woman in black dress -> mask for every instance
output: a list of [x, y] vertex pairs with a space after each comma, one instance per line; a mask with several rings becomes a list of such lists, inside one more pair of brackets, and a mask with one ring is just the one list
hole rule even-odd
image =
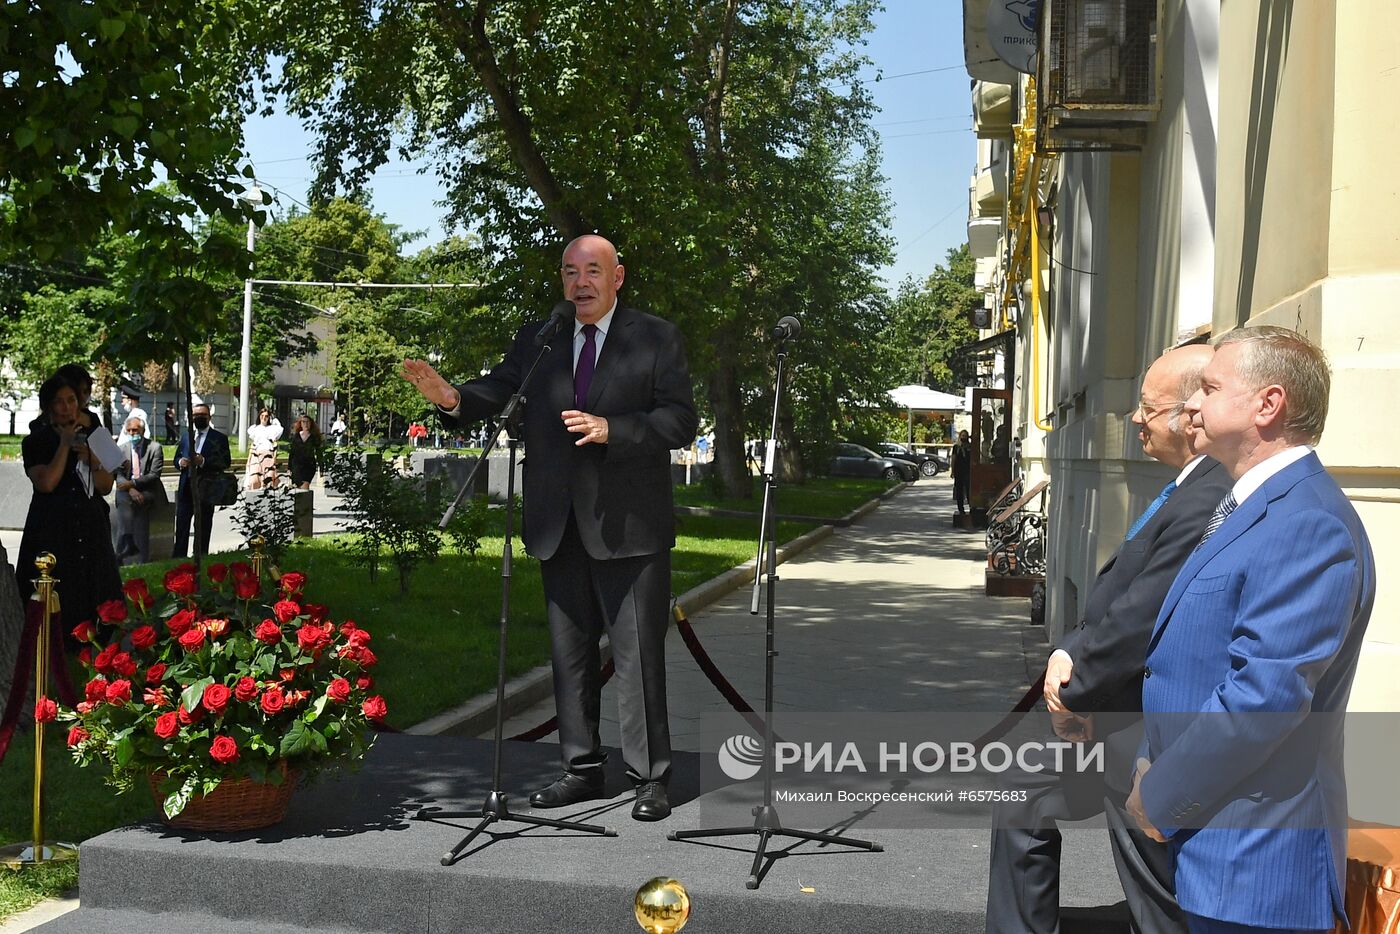
[[34, 489], [16, 562], [19, 593], [26, 598], [33, 592], [34, 560], [42, 552], [52, 552], [58, 560], [54, 571], [65, 630], [96, 617], [97, 604], [122, 597], [121, 581], [109, 531], [104, 498], [112, 489], [114, 478], [88, 449], [78, 396], [72, 384], [62, 376], [54, 376], [40, 386], [39, 399], [43, 415], [31, 425], [31, 432], [22, 442], [23, 464]]
[[292, 483], [295, 488], [305, 490], [310, 488], [310, 484], [317, 470], [320, 452], [323, 445], [323, 437], [316, 423], [310, 416], [302, 415], [297, 418], [288, 439], [289, 445], [288, 465]]

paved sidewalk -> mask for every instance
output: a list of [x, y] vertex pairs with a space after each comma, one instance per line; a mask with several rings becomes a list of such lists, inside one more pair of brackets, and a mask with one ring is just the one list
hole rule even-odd
[[[775, 709], [810, 711], [998, 711], [1010, 708], [1029, 686], [1023, 641], [1040, 639], [1039, 630], [1029, 630], [1027, 600], [983, 596], [983, 535], [951, 528], [951, 480], [935, 479], [912, 484], [857, 522], [778, 567], [776, 625]], [[719, 669], [755, 710], [763, 710], [764, 614], [750, 615], [751, 588], [747, 584], [711, 606], [689, 614], [697, 636]], [[668, 691], [673, 744], [677, 750], [701, 752], [697, 722], [703, 715], [731, 709], [697, 666], [680, 636], [673, 632], [667, 642]], [[611, 683], [603, 690], [601, 734], [604, 745], [620, 745], [615, 690]], [[537, 726], [555, 713], [550, 699], [507, 721], [506, 736]]]

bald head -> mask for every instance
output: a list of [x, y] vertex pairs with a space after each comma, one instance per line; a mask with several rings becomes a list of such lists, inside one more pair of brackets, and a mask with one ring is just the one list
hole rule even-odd
[[1193, 456], [1192, 442], [1193, 432], [1189, 419], [1184, 416], [1185, 401], [1199, 388], [1202, 373], [1214, 354], [1213, 349], [1206, 345], [1194, 344], [1172, 349], [1161, 355], [1148, 369], [1144, 376], [1139, 408], [1133, 414], [1132, 421], [1139, 426], [1139, 437], [1145, 454], [1169, 466], [1180, 468]]
[[618, 261], [616, 247], [604, 237], [588, 233], [571, 241], [564, 250], [561, 267], [561, 277], [565, 298], [574, 303], [577, 311], [577, 320], [584, 325], [595, 324], [611, 311], [625, 276], [625, 269]]

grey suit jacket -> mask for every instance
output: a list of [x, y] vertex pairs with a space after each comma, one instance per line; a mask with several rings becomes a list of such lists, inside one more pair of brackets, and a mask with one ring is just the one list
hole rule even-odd
[[[168, 502], [168, 497], [160, 476], [163, 465], [163, 451], [161, 445], [153, 440], [145, 442], [145, 450], [140, 461], [140, 476], [135, 479], [135, 487], [147, 499], [147, 505]], [[124, 460], [115, 471], [116, 480], [132, 480], [131, 462], [132, 454], [132, 442], [126, 441], [119, 446]], [[127, 491], [116, 489], [115, 498], [118, 507], [142, 508], [133, 503]]]

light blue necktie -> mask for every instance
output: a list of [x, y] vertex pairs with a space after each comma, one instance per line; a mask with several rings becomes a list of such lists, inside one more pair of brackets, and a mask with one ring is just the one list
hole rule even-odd
[[1176, 481], [1170, 481], [1131, 526], [1126, 536], [1129, 540], [1133, 538], [1161, 507], [1177, 487]]

